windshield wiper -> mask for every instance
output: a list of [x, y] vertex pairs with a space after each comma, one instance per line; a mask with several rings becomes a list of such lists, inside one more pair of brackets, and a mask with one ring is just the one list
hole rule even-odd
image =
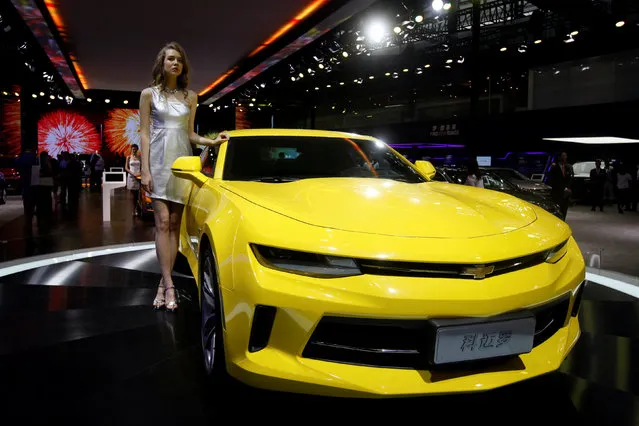
[[300, 178], [291, 177], [277, 176], [272, 176], [268, 177], [261, 177], [249, 180], [255, 182], [276, 183], [286, 183], [296, 181], [300, 179]]

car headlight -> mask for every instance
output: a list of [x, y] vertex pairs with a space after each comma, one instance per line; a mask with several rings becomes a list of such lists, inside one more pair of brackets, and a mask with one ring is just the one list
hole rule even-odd
[[314, 277], [319, 278], [335, 278], [353, 276], [363, 274], [355, 261], [350, 258], [340, 257], [311, 253], [290, 250], [252, 244], [251, 247], [257, 259], [263, 266], [285, 272]]
[[546, 252], [545, 262], [549, 263], [554, 264], [560, 261], [567, 253], [567, 249], [568, 241], [563, 242], [563, 243], [556, 246]]

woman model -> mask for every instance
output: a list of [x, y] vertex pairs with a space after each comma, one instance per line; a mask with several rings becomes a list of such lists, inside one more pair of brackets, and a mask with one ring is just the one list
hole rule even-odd
[[137, 144], [133, 144], [131, 148], [131, 154], [127, 157], [125, 165], [125, 170], [128, 174], [127, 179], [127, 189], [130, 190], [133, 200], [133, 213], [134, 217], [139, 216], [140, 209], [139, 208], [139, 197], [141, 168], [141, 162], [139, 152], [139, 148]]
[[155, 238], [156, 251], [162, 275], [153, 305], [157, 310], [163, 307], [170, 311], [175, 311], [178, 306], [177, 295], [172, 279], [172, 272], [178, 251], [180, 227], [184, 205], [188, 200], [191, 182], [175, 177], [171, 171], [172, 164], [179, 157], [192, 155], [192, 144], [210, 146], [220, 144], [229, 137], [223, 132], [214, 140], [202, 137], [195, 133], [194, 124], [198, 100], [196, 94], [188, 89], [189, 75], [189, 66], [184, 49], [178, 43], [172, 42], [165, 45], [157, 55], [152, 71], [153, 80], [151, 86], [142, 91], [140, 101], [141, 145], [141, 185], [149, 193], [153, 203], [156, 233]]

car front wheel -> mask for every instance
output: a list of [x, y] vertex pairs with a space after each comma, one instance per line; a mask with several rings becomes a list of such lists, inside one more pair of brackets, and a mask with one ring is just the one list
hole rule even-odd
[[225, 376], [225, 366], [223, 340], [222, 320], [221, 319], [222, 312], [219, 294], [219, 289], [214, 256], [210, 250], [206, 250], [203, 255], [200, 266], [201, 298], [201, 340], [206, 374], [211, 378]]

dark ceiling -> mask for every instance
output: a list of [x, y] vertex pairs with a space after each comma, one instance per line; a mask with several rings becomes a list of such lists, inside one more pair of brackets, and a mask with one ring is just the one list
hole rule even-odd
[[70, 47], [77, 57], [90, 89], [137, 91], [149, 84], [151, 68], [156, 55], [163, 44], [170, 41], [178, 41], [185, 48], [192, 67], [191, 88], [198, 92], [206, 87], [302, 10], [311, 0], [279, 0], [266, 3], [259, 0], [213, 1], [182, 0], [178, 2], [165, 0], [113, 0], [106, 2], [79, 0], [60, 0], [56, 3], [68, 34]]

